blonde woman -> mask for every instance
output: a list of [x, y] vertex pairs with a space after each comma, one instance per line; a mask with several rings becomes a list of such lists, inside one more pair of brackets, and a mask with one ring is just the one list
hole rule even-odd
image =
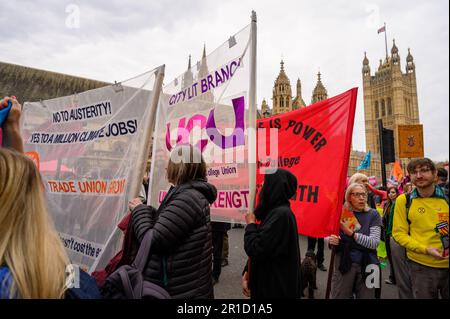
[[33, 162], [25, 156], [16, 152], [0, 148], [0, 298], [50, 298], [54, 299], [63, 298], [65, 294], [65, 269], [69, 261], [62, 243], [48, 215], [44, 200], [42, 180]]
[[[370, 273], [368, 265], [379, 265], [376, 249], [380, 240], [382, 222], [379, 213], [374, 209], [369, 208], [367, 204], [367, 191], [363, 184], [353, 183], [348, 186], [345, 195], [346, 205], [348, 209], [352, 211], [361, 227], [358, 231], [354, 231], [350, 226], [348, 221], [341, 222], [340, 229], [340, 236], [332, 235], [329, 244], [337, 246], [337, 250], [332, 281], [331, 299], [346, 299], [353, 298], [353, 292], [357, 299], [371, 299], [375, 298], [375, 291], [366, 285], [366, 276]], [[379, 284], [380, 278], [375, 278]]]

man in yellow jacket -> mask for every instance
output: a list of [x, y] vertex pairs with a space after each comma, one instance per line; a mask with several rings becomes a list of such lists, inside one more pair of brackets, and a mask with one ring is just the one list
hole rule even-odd
[[437, 171], [433, 162], [428, 158], [413, 159], [408, 165], [407, 169], [416, 188], [408, 195], [403, 194], [397, 198], [394, 212], [393, 233], [394, 240], [407, 249], [407, 255], [411, 276], [412, 286], [414, 297], [419, 299], [436, 298], [440, 296], [445, 299], [449, 299], [449, 273], [448, 238], [449, 209], [448, 200], [445, 196], [443, 190], [435, 184]]

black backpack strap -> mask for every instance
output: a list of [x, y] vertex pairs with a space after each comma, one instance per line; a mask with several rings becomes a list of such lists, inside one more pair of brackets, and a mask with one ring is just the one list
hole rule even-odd
[[[129, 275], [125, 269], [122, 268], [118, 270], [118, 271], [126, 297], [128, 298], [126, 299], [136, 299], [136, 296], [133, 290], [133, 288], [130, 280]], [[138, 296], [139, 298], [142, 296]]]
[[142, 240], [138, 251], [134, 261], [132, 265], [142, 273], [143, 272], [150, 253], [151, 244], [152, 242], [154, 229], [151, 229], [147, 231]]
[[408, 224], [411, 224], [411, 221], [409, 219], [409, 211], [411, 206], [412, 200], [411, 195], [410, 193], [406, 193], [405, 195], [406, 199], [406, 217]]
[[448, 206], [449, 204], [449, 197], [445, 194], [444, 193], [444, 198], [447, 204]]
[[[411, 194], [410, 193], [406, 193], [405, 195], [406, 199], [406, 217], [409, 225], [410, 223], [411, 225], [411, 221], [409, 219], [409, 212], [412, 202]], [[447, 204], [449, 204], [449, 200], [448, 196], [444, 195], [444, 200], [445, 200]]]

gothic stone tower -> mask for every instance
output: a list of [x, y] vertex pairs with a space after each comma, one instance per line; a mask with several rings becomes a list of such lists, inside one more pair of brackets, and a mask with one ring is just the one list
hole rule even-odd
[[[396, 157], [398, 160], [398, 133], [397, 129], [398, 125], [411, 124], [419, 124], [419, 115], [415, 67], [409, 48], [406, 60], [406, 73], [402, 73], [401, 69], [400, 58], [397, 47], [394, 39], [390, 57], [387, 56], [383, 63], [381, 59], [378, 69], [372, 77], [368, 59], [365, 52], [362, 71], [364, 99], [365, 119], [366, 149], [374, 153], [379, 153], [378, 119], [383, 119], [383, 127], [394, 130], [394, 141]], [[405, 165], [405, 160], [401, 162]]]
[[281, 65], [280, 72], [275, 82], [273, 90], [273, 110], [272, 115], [280, 114], [283, 113], [288, 112], [292, 110], [292, 92], [290, 82], [284, 70], [284, 63], [285, 62], [281, 61]]
[[327, 91], [322, 82], [321, 81], [321, 74], [319, 71], [318, 76], [318, 78], [316, 86], [313, 91], [312, 99], [311, 100], [311, 104], [313, 104], [326, 99], [328, 98]]

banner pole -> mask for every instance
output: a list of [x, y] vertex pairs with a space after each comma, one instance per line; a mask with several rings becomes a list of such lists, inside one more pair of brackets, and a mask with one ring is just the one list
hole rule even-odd
[[130, 200], [137, 197], [139, 194], [142, 183], [142, 174], [145, 169], [147, 160], [154, 131], [157, 109], [160, 93], [162, 89], [162, 85], [165, 73], [165, 65], [163, 65], [158, 68], [156, 78], [153, 89], [153, 95], [152, 100], [150, 106], [150, 115], [147, 123], [144, 123], [145, 127], [143, 135], [144, 137], [144, 145], [141, 149], [138, 158], [138, 164], [137, 162], [135, 173], [131, 182], [130, 190], [128, 194]]
[[331, 290], [331, 285], [332, 277], [334, 270], [334, 260], [336, 252], [336, 246], [332, 246], [332, 250], [330, 260], [329, 270], [328, 275], [326, 292], [325, 299], [329, 299], [330, 294]]
[[[150, 115], [147, 124], [144, 129], [144, 145], [141, 149], [139, 155], [137, 168], [134, 172], [130, 185], [130, 190], [128, 194], [129, 200], [138, 197], [142, 181], [142, 172], [144, 171], [146, 163], [146, 159], [148, 155], [155, 125], [156, 111], [162, 86], [165, 70], [165, 65], [161, 65], [155, 72], [157, 73], [153, 89], [153, 95], [150, 107]], [[94, 262], [89, 271], [90, 274], [95, 271], [104, 253], [112, 240], [119, 233], [119, 228], [115, 227], [104, 246], [101, 252]]]
[[253, 214], [254, 208], [256, 185], [256, 79], [257, 35], [257, 19], [256, 12], [252, 10], [251, 21], [251, 36], [250, 59], [250, 75], [249, 98], [249, 116], [248, 135], [249, 147], [248, 151], [249, 161], [249, 193], [248, 212]]

